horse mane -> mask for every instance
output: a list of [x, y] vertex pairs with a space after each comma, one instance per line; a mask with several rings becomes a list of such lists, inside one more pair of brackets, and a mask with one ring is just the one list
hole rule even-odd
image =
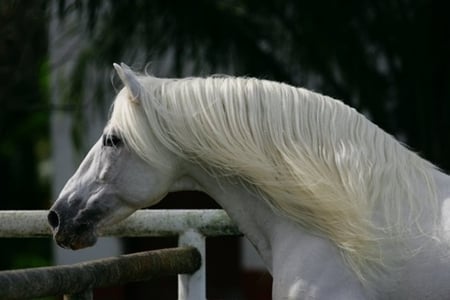
[[[398, 241], [405, 233], [422, 232], [418, 219], [426, 208], [432, 207], [435, 200], [434, 183], [431, 174], [434, 166], [410, 151], [355, 110], [332, 98], [286, 84], [251, 78], [217, 77], [177, 79], [159, 79], [149, 76], [139, 76], [143, 89], [139, 105], [129, 100], [127, 89], [122, 90], [116, 99], [110, 121], [111, 126], [117, 129], [133, 150], [147, 162], [163, 167], [161, 145], [180, 156], [228, 175], [235, 175], [254, 186], [276, 212], [290, 218], [305, 228], [328, 238], [337, 245], [349, 266], [363, 283], [375, 280], [390, 264], [390, 258], [384, 250], [386, 242]], [[425, 182], [427, 187], [426, 198], [416, 195], [417, 182]]]

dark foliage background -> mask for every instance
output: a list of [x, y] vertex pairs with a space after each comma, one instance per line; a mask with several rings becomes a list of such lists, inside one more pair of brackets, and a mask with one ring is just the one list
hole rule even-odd
[[[0, 1], [0, 136], [0, 209], [4, 210], [33, 209], [41, 209], [48, 206], [49, 200], [49, 183], [44, 175], [45, 160], [49, 157], [49, 139], [48, 128], [50, 113], [48, 95], [47, 44], [47, 6], [46, 1], [7, 1]], [[50, 252], [50, 244], [46, 240], [24, 239], [0, 239], [0, 269], [15, 267], [26, 267], [49, 264]]]
[[[380, 1], [358, 0], [341, 1], [325, 0], [316, 1], [222, 0], [173, 1], [161, 0], [68, 1], [56, 0], [60, 19], [76, 15], [90, 42], [82, 48], [72, 79], [72, 91], [82, 90], [88, 65], [93, 64], [102, 70], [110, 70], [112, 62], [119, 62], [126, 56], [128, 64], [141, 67], [147, 62], [163, 57], [168, 63], [166, 76], [201, 75], [226, 71], [238, 75], [262, 77], [308, 87], [342, 100], [364, 112], [378, 125], [408, 144], [411, 148], [446, 170], [450, 170], [450, 117], [450, 60], [450, 26], [444, 1], [408, 0], [386, 0]], [[1, 193], [0, 209], [46, 209], [50, 202], [49, 185], [42, 167], [49, 156], [49, 122], [52, 112], [49, 102], [48, 31], [50, 2], [2, 0], [0, 6], [0, 186]], [[49, 241], [2, 239], [0, 243], [0, 268], [46, 264], [49, 258]], [[71, 101], [75, 104], [80, 103], [80, 94], [73, 92]]]
[[382, 128], [400, 138], [415, 150], [445, 169], [450, 169], [450, 156], [445, 155], [450, 146], [450, 140], [444, 133], [450, 129], [450, 118], [446, 117], [450, 109], [449, 80], [449, 20], [445, 15], [444, 3], [424, 0], [400, 0], [378, 1], [360, 0], [338, 1], [327, 0], [313, 1], [296, 1], [292, 0], [274, 1], [265, 0], [189, 1], [175, 0], [133, 1], [109, 1], [106, 10], [103, 1], [76, 1], [71, 7], [60, 1], [60, 17], [75, 10], [86, 18], [92, 42], [84, 51], [85, 55], [78, 70], [82, 70], [83, 63], [94, 61], [105, 68], [128, 54], [130, 64], [135, 63], [139, 53], [144, 52], [144, 59], [138, 58], [138, 64], [167, 53], [171, 55], [171, 76], [206, 74], [223, 70], [231, 70], [233, 74], [268, 78], [308, 87], [342, 100], [364, 112]]

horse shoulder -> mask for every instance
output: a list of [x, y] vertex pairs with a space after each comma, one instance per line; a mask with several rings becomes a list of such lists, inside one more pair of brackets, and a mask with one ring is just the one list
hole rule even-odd
[[283, 229], [283, 232], [279, 232], [277, 242], [272, 244], [273, 250], [273, 257], [272, 274], [274, 279], [272, 299], [334, 299], [351, 300], [370, 299], [368, 292], [354, 274], [345, 264], [340, 253], [332, 243], [324, 238], [308, 234], [301, 230], [289, 226]]

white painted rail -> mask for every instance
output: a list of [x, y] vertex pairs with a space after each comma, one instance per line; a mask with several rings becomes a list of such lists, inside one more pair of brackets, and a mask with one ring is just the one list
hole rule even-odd
[[[179, 287], [178, 296], [180, 300], [197, 300], [206, 299], [205, 237], [212, 236], [240, 235], [240, 232], [228, 216], [223, 210], [139, 210], [123, 221], [99, 232], [100, 236], [131, 237], [179, 236], [179, 246], [191, 246], [196, 248], [201, 255], [201, 266], [199, 270], [192, 274], [179, 275]], [[36, 237], [47, 237], [51, 235], [51, 231], [47, 223], [47, 211], [0, 211], [0, 238], [13, 237], [17, 238]]]
[[[226, 213], [222, 210], [212, 209], [214, 210], [139, 210], [123, 221], [99, 232], [101, 236], [129, 237], [172, 236], [177, 236], [188, 230], [194, 230], [205, 236], [216, 236], [239, 235], [239, 231]], [[42, 237], [51, 235], [51, 231], [47, 221], [47, 217], [48, 211], [0, 211], [0, 237]]]

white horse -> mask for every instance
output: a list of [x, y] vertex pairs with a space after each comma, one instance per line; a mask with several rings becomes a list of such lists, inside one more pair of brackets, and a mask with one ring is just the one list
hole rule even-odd
[[222, 206], [256, 248], [273, 277], [273, 299], [450, 299], [450, 178], [406, 148], [354, 110], [334, 99], [284, 84], [249, 78], [218, 77], [177, 79], [162, 79], [134, 74], [126, 65], [115, 65], [115, 69], [125, 86], [117, 95], [110, 120], [98, 142], [94, 145], [49, 212], [48, 218], [56, 241], [62, 247], [76, 249], [94, 245], [98, 229], [122, 220], [138, 209], [156, 204], [169, 192], [184, 190], [204, 191]]

